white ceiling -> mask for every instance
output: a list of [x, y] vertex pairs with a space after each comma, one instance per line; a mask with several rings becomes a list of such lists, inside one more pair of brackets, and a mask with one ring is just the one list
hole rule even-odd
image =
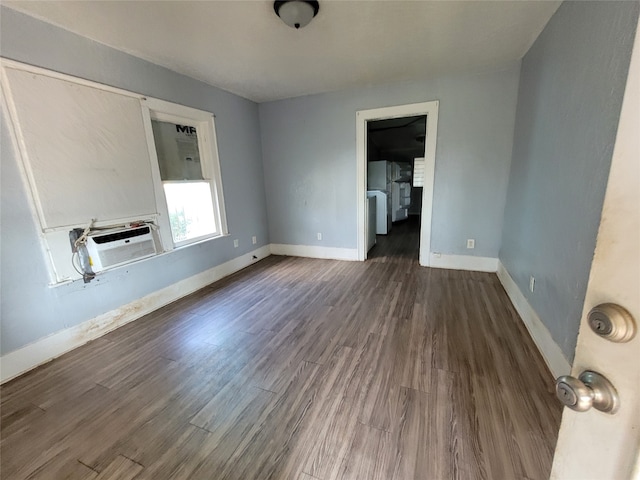
[[462, 71], [487, 69], [522, 57], [542, 30], [559, 5], [558, 1], [445, 1], [321, 0], [318, 16], [305, 28], [296, 30], [286, 26], [274, 13], [272, 0], [236, 0], [229, 1], [2, 1], [5, 5], [97, 41], [258, 102], [274, 100], [359, 86], [397, 82]]

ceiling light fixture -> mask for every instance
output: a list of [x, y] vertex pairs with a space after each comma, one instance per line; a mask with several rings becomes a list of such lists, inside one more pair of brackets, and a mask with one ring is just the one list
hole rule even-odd
[[319, 10], [319, 3], [315, 0], [278, 0], [274, 2], [274, 12], [280, 17], [284, 23], [293, 28], [298, 29], [307, 25], [317, 14]]

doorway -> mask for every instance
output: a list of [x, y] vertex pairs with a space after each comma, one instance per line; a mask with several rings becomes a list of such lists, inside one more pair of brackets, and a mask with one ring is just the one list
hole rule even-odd
[[414, 117], [426, 116], [426, 134], [424, 144], [424, 184], [422, 193], [420, 214], [419, 257], [419, 265], [428, 267], [430, 263], [430, 253], [433, 195], [438, 111], [438, 101], [427, 102], [359, 111], [356, 114], [357, 152], [357, 180], [358, 210], [357, 214], [358, 260], [364, 261], [367, 257], [367, 245], [368, 225], [366, 216], [367, 190], [367, 149], [368, 143], [367, 126], [369, 122]]
[[389, 258], [401, 259], [417, 263], [419, 254], [420, 219], [424, 177], [424, 158], [426, 131], [426, 115], [367, 121], [367, 229], [367, 260], [384, 261]]

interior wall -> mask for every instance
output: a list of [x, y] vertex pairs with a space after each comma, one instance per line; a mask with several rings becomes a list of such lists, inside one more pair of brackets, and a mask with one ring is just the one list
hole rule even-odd
[[[609, 169], [638, 14], [638, 2], [564, 2], [524, 58], [521, 71], [513, 155], [505, 213], [500, 259], [570, 362], [573, 357]], [[529, 291], [529, 276], [535, 276], [534, 294]]]
[[[500, 245], [503, 215], [512, 145], [519, 73], [519, 61], [488, 72], [441, 77], [413, 83], [361, 88], [260, 104], [259, 108], [270, 236], [272, 243], [357, 249], [356, 148], [356, 112], [361, 110], [435, 100], [440, 100], [436, 159], [432, 235], [432, 251], [448, 254], [471, 255], [497, 258]], [[476, 238], [476, 250], [466, 250], [466, 238]], [[323, 240], [317, 240], [317, 231], [323, 234]]]
[[[1, 197], [0, 218], [2, 234], [0, 248], [1, 328], [0, 354], [4, 355], [48, 335], [73, 326], [269, 243], [259, 131], [258, 107], [255, 103], [37, 20], [4, 7], [0, 7], [0, 53], [3, 57], [35, 65], [165, 100], [215, 113], [218, 145], [230, 236], [183, 248], [168, 254], [105, 273], [99, 280], [86, 285], [78, 282], [52, 288], [47, 285], [48, 277], [37, 229], [30, 212], [28, 195], [18, 170], [18, 159], [7, 128], [6, 118], [2, 118]], [[252, 235], [257, 236], [257, 245], [250, 244]], [[239, 241], [239, 248], [232, 247], [236, 237]]]

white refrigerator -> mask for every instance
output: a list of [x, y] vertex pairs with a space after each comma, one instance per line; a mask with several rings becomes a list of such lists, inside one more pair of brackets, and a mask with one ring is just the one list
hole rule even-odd
[[379, 190], [391, 193], [392, 169], [392, 163], [387, 161], [375, 161], [373, 162], [368, 162], [367, 167], [367, 190]]

